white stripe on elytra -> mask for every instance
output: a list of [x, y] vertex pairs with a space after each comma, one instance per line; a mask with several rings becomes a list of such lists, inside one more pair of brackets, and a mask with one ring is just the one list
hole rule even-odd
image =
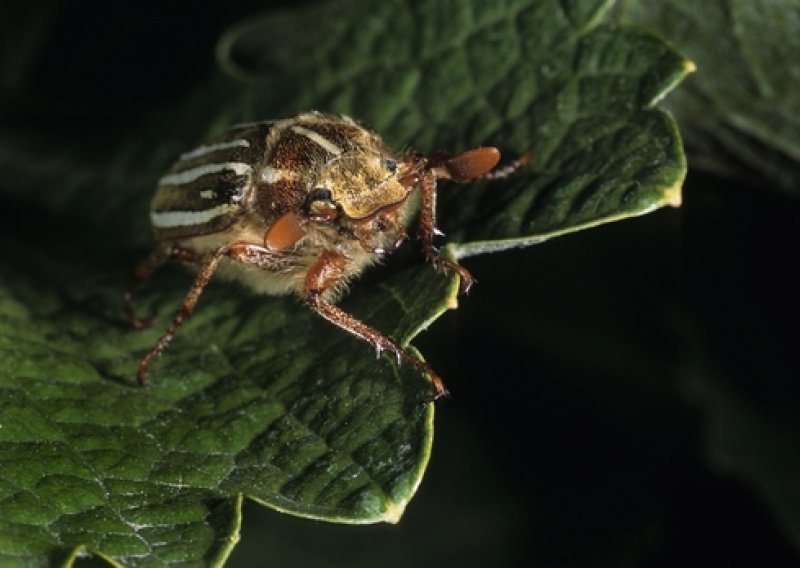
[[216, 191], [214, 190], [204, 190], [200, 191], [200, 196], [205, 199], [216, 199], [217, 195]]
[[174, 211], [150, 212], [151, 223], [154, 227], [163, 229], [201, 225], [225, 214], [232, 209], [236, 205], [224, 204], [209, 209], [197, 211]]
[[231, 169], [235, 174], [240, 176], [250, 173], [252, 169], [250, 165], [240, 162], [225, 162], [227, 163], [207, 164], [176, 173], [169, 174], [163, 177], [159, 181], [159, 185], [179, 185], [192, 182], [205, 175]]
[[238, 139], [230, 141], [224, 142], [200, 146], [192, 151], [184, 153], [180, 156], [180, 160], [188, 160], [222, 150], [238, 147], [250, 147], [250, 143], [244, 139]]
[[330, 153], [337, 156], [342, 153], [342, 149], [322, 136], [318, 133], [300, 126], [295, 125], [291, 129], [296, 133], [302, 135], [316, 143]]

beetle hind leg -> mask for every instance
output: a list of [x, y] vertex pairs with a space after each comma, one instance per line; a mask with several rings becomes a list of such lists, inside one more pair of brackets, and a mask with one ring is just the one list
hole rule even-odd
[[137, 329], [144, 329], [152, 327], [153, 322], [153, 318], [141, 318], [136, 315], [133, 303], [133, 294], [139, 286], [150, 279], [154, 273], [170, 259], [171, 255], [168, 247], [160, 245], [143, 261], [137, 265], [132, 274], [127, 288], [123, 296], [123, 311], [131, 325]]
[[137, 329], [147, 329], [153, 326], [153, 318], [140, 318], [136, 314], [133, 302], [133, 295], [138, 287], [149, 280], [157, 270], [169, 261], [174, 259], [189, 262], [199, 262], [201, 257], [192, 251], [178, 246], [172, 246], [161, 244], [155, 248], [151, 254], [134, 269], [128, 286], [123, 296], [123, 311], [131, 325]]
[[[258, 245], [241, 241], [237, 241], [219, 248], [211, 255], [205, 258], [190, 250], [182, 247], [174, 246], [168, 251], [167, 259], [173, 258], [186, 262], [203, 263], [192, 285], [178, 309], [170, 325], [151, 349], [140, 361], [137, 374], [138, 383], [143, 386], [147, 384], [147, 377], [149, 366], [154, 358], [162, 354], [169, 345], [180, 327], [192, 313], [203, 291], [208, 284], [223, 258], [227, 256], [231, 259], [261, 268], [268, 269], [284, 257], [280, 254]], [[155, 269], [166, 261], [161, 259], [160, 264], [156, 264], [154, 259]], [[146, 265], [148, 260], [141, 264]]]

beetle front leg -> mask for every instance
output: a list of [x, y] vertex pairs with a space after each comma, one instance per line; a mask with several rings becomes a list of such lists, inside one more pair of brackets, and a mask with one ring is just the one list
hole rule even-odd
[[507, 178], [532, 161], [533, 157], [533, 153], [529, 151], [524, 153], [514, 160], [503, 166], [494, 168], [493, 170], [487, 172], [474, 180], [476, 181], [493, 181]]
[[449, 394], [441, 379], [427, 363], [403, 348], [388, 336], [362, 322], [326, 300], [324, 296], [343, 276], [347, 260], [343, 255], [333, 251], [325, 251], [312, 266], [307, 274], [305, 282], [305, 302], [319, 315], [330, 322], [373, 346], [379, 354], [384, 350], [394, 353], [397, 357], [410, 363], [431, 379], [435, 390], [431, 398], [432, 402]]
[[474, 279], [468, 270], [456, 262], [443, 258], [433, 243], [433, 239], [442, 233], [436, 227], [435, 217], [436, 213], [436, 176], [431, 170], [424, 170], [420, 176], [419, 183], [421, 194], [421, 207], [419, 217], [419, 235], [422, 242], [424, 253], [434, 266], [442, 266], [446, 269], [455, 270], [460, 275], [460, 293], [467, 294], [474, 283]]

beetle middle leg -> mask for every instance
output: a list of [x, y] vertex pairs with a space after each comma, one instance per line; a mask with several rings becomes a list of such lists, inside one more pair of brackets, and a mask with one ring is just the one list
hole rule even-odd
[[442, 381], [429, 364], [402, 347], [390, 337], [376, 329], [367, 325], [325, 299], [325, 293], [333, 288], [342, 278], [347, 260], [343, 255], [333, 251], [324, 251], [307, 274], [305, 284], [305, 302], [319, 315], [330, 322], [373, 346], [379, 354], [384, 350], [394, 353], [397, 357], [410, 363], [432, 380], [434, 391], [430, 400], [436, 400], [449, 394]]
[[[242, 262], [264, 268], [268, 268], [278, 262], [284, 257], [280, 254], [258, 245], [242, 241], [236, 241], [218, 249], [209, 257], [202, 261], [202, 265], [189, 291], [180, 305], [170, 325], [161, 337], [141, 361], [138, 368], [137, 378], [140, 385], [146, 385], [149, 366], [152, 360], [159, 355], [168, 347], [177, 331], [193, 311], [203, 291], [208, 284], [223, 258], [227, 256]], [[147, 276], [169, 259], [174, 258], [189, 262], [201, 262], [201, 257], [192, 251], [174, 245], [166, 259], [157, 264], [155, 260], [151, 261], [154, 266]], [[150, 266], [146, 260], [141, 266], [147, 265], [142, 271], [143, 275]], [[156, 258], [155, 252], [151, 258]]]

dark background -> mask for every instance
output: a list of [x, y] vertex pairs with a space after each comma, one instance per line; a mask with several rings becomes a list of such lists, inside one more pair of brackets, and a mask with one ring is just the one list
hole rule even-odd
[[[246, 505], [243, 534], [229, 565], [329, 566], [416, 565], [668, 566], [684, 564], [795, 566], [800, 560], [800, 452], [798, 448], [800, 388], [796, 360], [799, 279], [794, 270], [800, 204], [768, 186], [746, 186], [690, 170], [682, 207], [564, 237], [533, 247], [464, 261], [479, 281], [475, 291], [415, 342], [445, 379], [454, 396], [437, 408], [435, 449], [427, 475], [399, 526], [339, 526], [288, 517], [252, 504]], [[173, 103], [212, 72], [214, 46], [221, 29], [267, 6], [264, 2], [235, 0], [213, 5], [173, 2], [150, 6], [93, 3], [78, 10], [56, 2], [30, 3], [25, 9], [0, 3], [0, 19], [19, 21], [2, 36], [0, 118], [7, 127], [60, 136], [78, 129], [88, 141], [120, 135], [133, 118], [121, 108], [143, 115]]]

